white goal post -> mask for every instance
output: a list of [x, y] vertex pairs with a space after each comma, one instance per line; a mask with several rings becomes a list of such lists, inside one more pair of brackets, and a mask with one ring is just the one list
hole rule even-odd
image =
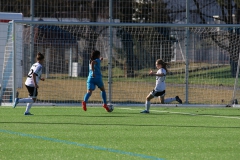
[[[83, 22], [63, 22], [41, 21], [27, 21], [17, 20], [12, 22], [14, 30], [19, 26], [23, 26], [22, 37], [24, 43], [18, 43], [18, 37], [14, 37], [14, 46], [13, 50], [14, 56], [20, 49], [24, 49], [22, 57], [15, 57], [15, 64], [21, 62], [23, 69], [22, 78], [24, 83], [29, 66], [29, 49], [30, 37], [29, 29], [30, 25], [34, 25], [34, 38], [31, 43], [34, 43], [34, 54], [41, 51], [45, 56], [45, 60], [43, 76], [46, 78], [46, 82], [40, 82], [40, 89], [37, 104], [64, 105], [79, 105], [81, 102], [86, 91], [86, 83], [88, 71], [87, 65], [89, 56], [91, 50], [96, 49], [100, 51], [104, 59], [102, 65], [103, 79], [110, 103], [118, 105], [134, 105], [143, 106], [146, 96], [155, 87], [155, 77], [148, 76], [149, 69], [156, 70], [154, 62], [158, 59], [162, 59], [169, 63], [168, 74], [166, 80], [166, 98], [178, 96], [186, 103], [181, 106], [225, 106], [234, 99], [240, 99], [238, 92], [239, 88], [238, 79], [238, 71], [239, 49], [237, 45], [240, 40], [238, 32], [240, 25], [230, 24], [183, 24], [149, 23], [123, 23]], [[17, 82], [14, 77], [14, 84], [12, 90], [12, 101], [18, 92], [20, 97], [28, 96], [23, 83], [22, 88], [16, 87]], [[97, 105], [101, 103], [101, 97], [97, 87], [88, 101], [93, 105]], [[151, 103], [154, 105], [159, 105], [158, 99], [154, 99]], [[187, 51], [185, 45], [186, 37], [189, 37], [188, 42]], [[232, 67], [230, 62], [234, 62], [237, 67]], [[112, 48], [109, 44], [110, 39], [112, 39]], [[177, 106], [175, 103], [169, 106]], [[13, 76], [17, 73], [13, 72]]]

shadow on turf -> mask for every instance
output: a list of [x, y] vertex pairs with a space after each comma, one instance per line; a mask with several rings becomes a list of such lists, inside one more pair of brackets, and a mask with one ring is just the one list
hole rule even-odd
[[25, 124], [23, 125], [30, 124], [34, 124], [34, 125], [36, 124], [45, 125], [43, 124], [48, 125], [50, 124], [55, 125], [78, 125], [93, 126], [97, 126], [95, 125], [100, 126], [131, 126], [148, 127], [175, 127], [192, 128], [224, 128], [235, 129], [239, 129], [240, 127], [225, 127], [209, 126], [190, 126], [182, 125], [184, 126], [178, 125], [163, 125], [159, 124], [159, 125], [141, 124], [143, 125], [139, 124], [106, 124], [108, 123], [100, 124], [94, 124], [78, 123], [60, 123], [52, 122], [54, 123], [46, 122], [47, 123], [43, 122], [0, 122], [1, 125], [1, 123], [4, 124]]
[[48, 117], [49, 116], [49, 117], [53, 116], [57, 116], [62, 117], [60, 116], [67, 117], [99, 117], [97, 118], [101, 117], [106, 118], [107, 117], [111, 118], [112, 117], [130, 117], [128, 116], [99, 116], [95, 115], [97, 116], [93, 115], [91, 116], [87, 115], [89, 116], [82, 115], [35, 115], [38, 116], [44, 117], [44, 116]]
[[[140, 113], [138, 112], [131, 113], [129, 112], [113, 112], [111, 113], [106, 113], [106, 115], [82, 115], [85, 113], [81, 114], [82, 113], [78, 114], [73, 114], [69, 115], [71, 114], [66, 115], [62, 114], [55, 115], [51, 114], [52, 115], [48, 114], [50, 115], [36, 114], [34, 114], [34, 117], [39, 116], [48, 116], [46, 117], [51, 116], [62, 116], [66, 117], [64, 116], [69, 117], [104, 117], [102, 118], [109, 117], [131, 117], [131, 115], [140, 115]], [[152, 114], [151, 112], [151, 115], [160, 115], [155, 113]], [[122, 115], [119, 115], [120, 114]]]

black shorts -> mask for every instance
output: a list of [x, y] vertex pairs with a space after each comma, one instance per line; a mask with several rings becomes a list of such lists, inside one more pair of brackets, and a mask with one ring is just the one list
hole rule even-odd
[[160, 92], [154, 90], [150, 92], [151, 95], [155, 97], [160, 97], [158, 96], [162, 97], [165, 96], [165, 90]]
[[33, 87], [32, 87], [25, 85], [29, 93], [29, 96], [33, 98], [36, 98], [38, 94], [38, 92], [37, 88]]

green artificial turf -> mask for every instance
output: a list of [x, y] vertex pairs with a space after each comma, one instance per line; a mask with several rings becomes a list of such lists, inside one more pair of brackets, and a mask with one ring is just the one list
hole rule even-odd
[[151, 107], [150, 114], [142, 114], [138, 113], [144, 108], [136, 107], [116, 107], [112, 113], [108, 113], [101, 107], [88, 107], [88, 111], [84, 112], [80, 107], [37, 107], [33, 106], [31, 110], [34, 116], [23, 116], [25, 107], [18, 107], [14, 109], [10, 107], [0, 107], [0, 160], [7, 160], [15, 159], [22, 160], [43, 160], [71, 160], [75, 159], [88, 160], [126, 160], [149, 159], [179, 160], [226, 159], [239, 159], [240, 155], [239, 149], [240, 147], [240, 110], [237, 108], [196, 108], [171, 107]]

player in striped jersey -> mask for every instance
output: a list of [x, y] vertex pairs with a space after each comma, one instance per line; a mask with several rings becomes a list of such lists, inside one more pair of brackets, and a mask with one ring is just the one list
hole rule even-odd
[[29, 97], [27, 98], [15, 98], [14, 105], [13, 103], [13, 108], [15, 108], [18, 103], [27, 103], [26, 109], [24, 115], [32, 115], [30, 112], [31, 107], [34, 102], [36, 101], [38, 93], [38, 88], [39, 88], [38, 84], [40, 80], [44, 81], [46, 79], [42, 78], [41, 79], [42, 71], [42, 67], [44, 60], [44, 55], [38, 51], [36, 59], [37, 62], [32, 65], [29, 72], [27, 76], [27, 78], [25, 82], [25, 85], [29, 93]]

